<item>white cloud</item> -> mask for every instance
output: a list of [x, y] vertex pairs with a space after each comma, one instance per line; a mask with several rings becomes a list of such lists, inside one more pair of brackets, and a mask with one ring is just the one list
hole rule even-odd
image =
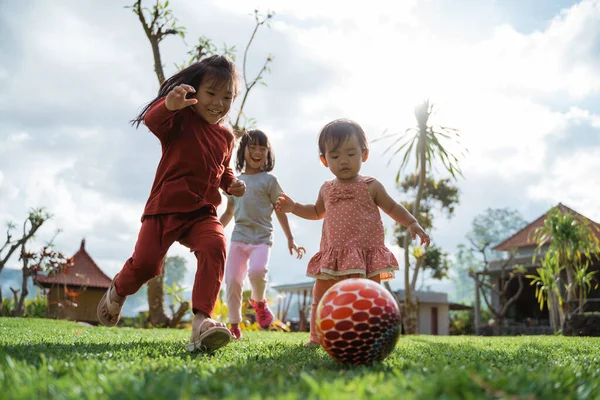
[[600, 205], [598, 201], [600, 197], [600, 147], [593, 149], [587, 149], [578, 151], [556, 160], [540, 181], [528, 188], [527, 195], [530, 199], [550, 201], [553, 205], [562, 202], [580, 212], [585, 211], [584, 215], [596, 221], [600, 221]]

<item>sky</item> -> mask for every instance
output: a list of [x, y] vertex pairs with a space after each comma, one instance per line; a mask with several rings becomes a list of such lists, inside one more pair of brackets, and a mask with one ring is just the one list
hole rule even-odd
[[[371, 142], [371, 156], [360, 173], [378, 178], [396, 200], [404, 199], [393, 181], [400, 161], [383, 154], [390, 142], [374, 140], [386, 133], [401, 133], [415, 125], [413, 107], [427, 97], [436, 105], [432, 123], [455, 128], [460, 131], [460, 144], [446, 143], [457, 154], [467, 151], [459, 160], [464, 175], [456, 183], [460, 190], [460, 204], [451, 220], [437, 215], [431, 239], [451, 256], [463, 242], [474, 217], [489, 208], [512, 208], [530, 222], [560, 202], [600, 222], [600, 0], [567, 1], [525, 0], [421, 0], [354, 2], [341, 1], [237, 0], [170, 0], [170, 5], [180, 24], [187, 28], [186, 38], [167, 37], [160, 46], [166, 75], [174, 74], [200, 35], [238, 49], [238, 66], [242, 68], [242, 52], [254, 27], [253, 10], [276, 12], [270, 28], [261, 28], [248, 54], [247, 74], [254, 77], [267, 56], [273, 56], [270, 73], [265, 76], [266, 86], [257, 86], [250, 94], [245, 111], [271, 139], [276, 157], [275, 173], [285, 191], [298, 202], [314, 202], [320, 185], [333, 175], [319, 164], [316, 139], [320, 126], [343, 116], [361, 123]], [[160, 142], [144, 127], [136, 130], [127, 123], [158, 91], [150, 45], [136, 16], [119, 1], [68, 0], [59, 2], [0, 0], [0, 226], [12, 221], [20, 226], [31, 208], [44, 207], [54, 216], [40, 230], [33, 245], [41, 246], [60, 228], [55, 247], [69, 255], [78, 250], [82, 238], [86, 238], [86, 249], [109, 276], [116, 274], [133, 251], [143, 210], [160, 156]], [[289, 256], [283, 232], [276, 222], [269, 276], [272, 285], [304, 282], [307, 259], [297, 260]], [[289, 216], [297, 243], [307, 248], [309, 257], [318, 250], [322, 223]], [[185, 285], [191, 287], [196, 261], [186, 248], [175, 244], [168, 255], [181, 255], [189, 262]], [[453, 291], [451, 282], [425, 281], [434, 290]], [[389, 245], [401, 261], [402, 253], [388, 236]], [[386, 230], [393, 231], [393, 220], [383, 214]], [[400, 273], [391, 287], [404, 287]], [[7, 267], [19, 268], [16, 256]], [[446, 178], [441, 169], [434, 176]]]

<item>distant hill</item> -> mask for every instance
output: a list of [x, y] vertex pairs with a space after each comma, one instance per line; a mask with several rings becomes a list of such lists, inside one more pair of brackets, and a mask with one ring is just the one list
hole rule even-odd
[[[20, 290], [22, 285], [22, 271], [15, 269], [4, 268], [0, 273], [0, 285], [2, 292], [3, 298], [12, 298], [13, 295], [10, 289], [12, 286], [12, 288]], [[28, 289], [29, 293], [26, 298], [35, 298], [38, 294], [39, 288], [33, 284], [30, 277], [28, 284]]]

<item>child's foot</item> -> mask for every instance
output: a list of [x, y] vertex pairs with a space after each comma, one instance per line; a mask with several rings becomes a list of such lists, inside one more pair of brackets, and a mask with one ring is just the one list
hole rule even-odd
[[126, 299], [126, 296], [120, 296], [116, 291], [114, 282], [114, 278], [110, 286], [98, 304], [97, 311], [97, 315], [99, 320], [103, 325], [111, 327], [117, 324], [121, 317], [122, 307]]
[[230, 326], [230, 331], [234, 339], [238, 340], [242, 338], [242, 333], [238, 326], [232, 326], [231, 328]]
[[209, 353], [211, 353], [228, 344], [232, 338], [230, 331], [223, 324], [212, 319], [206, 316], [201, 313], [197, 313], [194, 317], [192, 323], [192, 333], [190, 343], [186, 345], [186, 349], [191, 352], [198, 351]]
[[274, 318], [272, 313], [267, 305], [267, 301], [263, 300], [259, 302], [257, 302], [251, 299], [250, 302], [254, 310], [255, 310], [258, 323], [261, 328], [264, 329], [268, 328], [271, 324]]
[[320, 343], [312, 340], [310, 340], [302, 345], [305, 347], [316, 347], [320, 346]]

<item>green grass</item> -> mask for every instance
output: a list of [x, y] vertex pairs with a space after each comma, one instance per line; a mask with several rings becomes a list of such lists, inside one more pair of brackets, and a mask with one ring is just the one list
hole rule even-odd
[[316, 398], [349, 399], [476, 399], [495, 398], [600, 399], [600, 338], [534, 337], [487, 338], [481, 337], [435, 337], [429, 336], [401, 337], [396, 349], [383, 363], [368, 367], [346, 367], [336, 363], [321, 349], [302, 348], [301, 344], [309, 337], [303, 333], [246, 333], [243, 341], [235, 342], [213, 355], [189, 355], [182, 346], [189, 338], [189, 330], [147, 330], [88, 327], [69, 322], [40, 319], [0, 319], [0, 399], [94, 399], [105, 398], [126, 399], [259, 398], [297, 399]]

